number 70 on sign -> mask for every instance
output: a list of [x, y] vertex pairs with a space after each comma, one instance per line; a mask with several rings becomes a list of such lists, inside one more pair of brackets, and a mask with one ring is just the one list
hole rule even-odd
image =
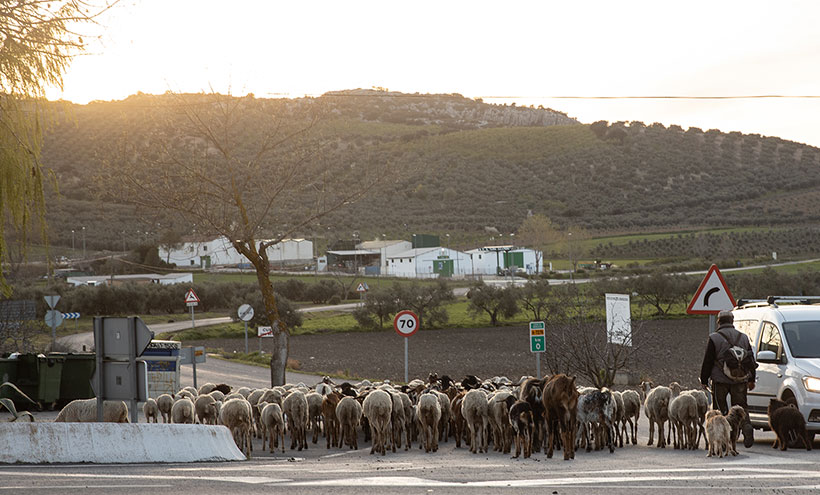
[[529, 322], [530, 346], [530, 350], [534, 353], [545, 352], [546, 343], [545, 330], [545, 323], [542, 321]]

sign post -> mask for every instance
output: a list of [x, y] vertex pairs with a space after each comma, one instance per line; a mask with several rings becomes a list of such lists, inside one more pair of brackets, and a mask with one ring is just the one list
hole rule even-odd
[[197, 296], [192, 288], [190, 288], [185, 297], [185, 302], [188, 307], [190, 307], [192, 323], [192, 329], [195, 329], [194, 308], [200, 301], [199, 297]]
[[404, 310], [397, 313], [394, 319], [394, 329], [400, 336], [404, 337], [404, 382], [408, 384], [409, 378], [409, 362], [408, 339], [418, 331], [419, 325], [419, 320], [416, 314], [409, 310]]
[[632, 347], [631, 313], [630, 296], [627, 294], [617, 294], [607, 293], [605, 296], [607, 335], [607, 342]]
[[530, 349], [532, 353], [535, 353], [536, 357], [537, 378], [541, 379], [541, 366], [540, 359], [541, 353], [545, 352], [546, 343], [545, 340], [545, 323], [542, 321], [533, 321], [529, 323], [530, 345]]
[[709, 315], [709, 330], [710, 334], [716, 332], [716, 316], [720, 311], [733, 309], [735, 306], [735, 301], [730, 291], [717, 266], [712, 264], [687, 308], [687, 314], [702, 314]]
[[188, 364], [192, 364], [193, 380], [193, 386], [198, 389], [197, 380], [197, 371], [196, 367], [197, 363], [205, 363], [206, 359], [205, 346], [199, 346], [195, 347], [185, 347], [180, 350], [180, 358], [179, 365]]
[[260, 326], [257, 327], [259, 346], [259, 351], [262, 355], [262, 338], [273, 338], [274, 334], [272, 326]]
[[363, 306], [367, 291], [369, 290], [369, 288], [366, 282], [363, 282], [359, 283], [356, 289], [360, 296], [360, 305]]
[[56, 327], [60, 326], [63, 320], [62, 313], [56, 310], [55, 307], [62, 296], [56, 295], [49, 295], [43, 297], [50, 309], [45, 316], [45, 323], [52, 328], [52, 339], [51, 348], [53, 352], [56, 343]]
[[[245, 354], [249, 354], [248, 343], [248, 322], [252, 319], [254, 315], [254, 311], [252, 306], [248, 304], [243, 304], [237, 309], [238, 316], [244, 323], [245, 352]], [[261, 341], [260, 343], [260, 351], [261, 349]]]

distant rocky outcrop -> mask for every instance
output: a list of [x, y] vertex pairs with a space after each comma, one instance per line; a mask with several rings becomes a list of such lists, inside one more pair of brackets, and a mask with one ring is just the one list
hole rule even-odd
[[473, 129], [489, 127], [524, 127], [579, 124], [577, 120], [568, 116], [564, 113], [541, 107], [521, 107], [510, 105], [487, 104], [480, 100], [469, 99], [459, 94], [435, 94], [405, 93], [366, 89], [327, 92], [320, 98], [330, 103], [333, 113], [346, 117], [357, 117], [364, 121], [386, 122], [416, 125], [439, 125], [464, 129]]

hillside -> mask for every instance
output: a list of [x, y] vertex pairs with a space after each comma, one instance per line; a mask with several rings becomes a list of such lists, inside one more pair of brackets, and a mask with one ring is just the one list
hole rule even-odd
[[[639, 122], [583, 125], [554, 110], [491, 105], [454, 95], [414, 95], [355, 89], [302, 100], [247, 99], [246, 104], [263, 106], [269, 112], [286, 115], [302, 105], [323, 106], [323, 116], [316, 133], [326, 145], [326, 159], [355, 161], [361, 159], [389, 161], [399, 166], [404, 175], [361, 201], [322, 220], [321, 237], [347, 238], [357, 229], [365, 239], [377, 236], [406, 237], [418, 232], [451, 234], [455, 240], [487, 242], [486, 226], [504, 233], [514, 232], [529, 213], [547, 215], [560, 226], [579, 225], [595, 232], [675, 231], [694, 228], [739, 227], [787, 227], [800, 230], [820, 223], [820, 149], [777, 138], [645, 124]], [[159, 215], [148, 218], [128, 207], [99, 201], [108, 191], [100, 191], [94, 179], [103, 161], [115, 158], [125, 141], [162, 144], [155, 121], [168, 105], [201, 105], [197, 95], [171, 96], [134, 95], [125, 100], [56, 107], [62, 117], [47, 131], [43, 156], [44, 165], [53, 170], [62, 198], [50, 203], [49, 216], [54, 244], [70, 245], [70, 230], [88, 226], [89, 247], [117, 249], [130, 232], [156, 232], [176, 223], [173, 228], [187, 233], [196, 228]], [[254, 125], [245, 122], [240, 130], [253, 141]], [[106, 212], [116, 212], [115, 226], [106, 226]]]

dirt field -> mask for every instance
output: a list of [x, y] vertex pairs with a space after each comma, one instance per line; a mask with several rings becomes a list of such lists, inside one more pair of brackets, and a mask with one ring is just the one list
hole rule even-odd
[[[425, 377], [432, 371], [459, 379], [467, 374], [474, 374], [482, 378], [503, 375], [514, 379], [524, 375], [535, 375], [535, 356], [529, 351], [528, 330], [524, 327], [496, 327], [471, 329], [422, 330], [409, 338], [409, 377]], [[290, 357], [298, 361], [302, 371], [329, 373], [377, 379], [403, 380], [403, 370], [404, 340], [391, 330], [379, 332], [296, 336], [291, 338]], [[639, 350], [629, 370], [634, 377], [652, 379], [657, 384], [666, 383], [676, 380], [689, 387], [698, 386], [698, 376], [708, 333], [708, 324], [705, 318], [634, 323], [634, 328], [641, 326], [634, 337]], [[207, 347], [242, 352], [244, 348], [244, 339], [222, 339], [216, 340], [184, 342], [184, 345], [203, 345]], [[250, 343], [250, 350], [258, 350], [258, 343], [254, 338]], [[542, 361], [542, 372], [548, 372], [547, 363]]]

